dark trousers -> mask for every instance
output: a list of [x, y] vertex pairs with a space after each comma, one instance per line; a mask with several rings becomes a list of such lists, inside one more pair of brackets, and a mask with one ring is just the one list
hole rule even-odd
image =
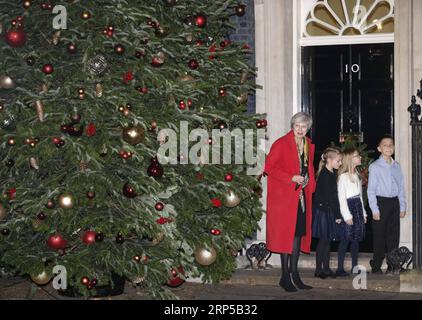
[[399, 247], [400, 231], [400, 206], [398, 198], [391, 198], [377, 197], [377, 201], [380, 212], [380, 221], [373, 220], [373, 244], [374, 248], [373, 265], [374, 269], [380, 269], [386, 255], [395, 249]]

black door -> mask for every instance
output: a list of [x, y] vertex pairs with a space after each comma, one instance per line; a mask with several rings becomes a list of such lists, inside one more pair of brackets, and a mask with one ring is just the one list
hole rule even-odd
[[[324, 46], [303, 48], [302, 55], [303, 62], [302, 95], [302, 110], [310, 113], [314, 120], [314, 125], [310, 133], [313, 141], [316, 145], [315, 166], [317, 166], [323, 150], [333, 142], [338, 145], [342, 137], [349, 135], [355, 135], [361, 138], [363, 143], [367, 144], [369, 150], [376, 150], [377, 144], [380, 137], [385, 134], [394, 134], [394, 44], [371, 44], [366, 45]], [[362, 247], [363, 251], [372, 251], [372, 240], [371, 229], [369, 224], [367, 238]], [[373, 156], [379, 156], [376, 151]]]

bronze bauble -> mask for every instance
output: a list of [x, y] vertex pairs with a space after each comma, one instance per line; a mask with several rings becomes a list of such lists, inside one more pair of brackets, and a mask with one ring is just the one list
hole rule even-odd
[[137, 126], [132, 126], [124, 128], [123, 131], [122, 136], [123, 140], [131, 145], [135, 146], [143, 141], [145, 137], [145, 131], [143, 127], [139, 125], [135, 125]]

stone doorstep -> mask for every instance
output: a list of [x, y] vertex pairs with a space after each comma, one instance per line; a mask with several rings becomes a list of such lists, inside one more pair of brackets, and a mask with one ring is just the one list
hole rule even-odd
[[[315, 269], [316, 261], [315, 253], [313, 252], [310, 254], [301, 254], [299, 261], [299, 269]], [[369, 262], [372, 258], [372, 254], [368, 253], [360, 253], [358, 262], [361, 266], [365, 267], [369, 273], [371, 269]], [[239, 269], [245, 268], [250, 265], [250, 263], [246, 256], [239, 256], [237, 259], [237, 265]], [[280, 267], [280, 258], [279, 254], [272, 254], [270, 258], [267, 262], [271, 265], [275, 267]], [[350, 253], [347, 253], [345, 258], [344, 267], [347, 272], [351, 271], [352, 263]], [[337, 253], [332, 252], [330, 258], [330, 265], [331, 269], [336, 270], [337, 266]], [[387, 266], [385, 260], [382, 269], [386, 270]]]
[[[278, 286], [281, 272], [279, 268], [272, 268], [265, 270], [237, 270], [231, 279], [223, 282], [225, 284], [241, 284], [255, 286]], [[355, 279], [356, 275], [354, 276], [344, 277], [332, 279], [322, 279], [314, 277], [314, 269], [303, 269], [301, 272], [301, 277], [303, 282], [316, 288], [324, 289], [343, 290], [356, 290], [353, 285], [353, 281], [358, 282], [358, 279]], [[363, 290], [386, 292], [400, 292], [400, 278], [398, 275], [392, 276], [367, 274], [367, 287], [362, 289]]]
[[401, 274], [400, 277], [400, 292], [411, 293], [422, 293], [422, 270], [411, 270], [409, 271]]

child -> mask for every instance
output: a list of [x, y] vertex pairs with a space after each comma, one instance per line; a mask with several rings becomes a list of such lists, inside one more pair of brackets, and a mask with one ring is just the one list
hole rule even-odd
[[338, 196], [340, 205], [340, 209], [343, 220], [338, 226], [338, 239], [341, 240], [338, 249], [338, 266], [336, 275], [341, 277], [350, 275], [344, 269], [344, 261], [347, 248], [350, 242], [350, 248], [352, 259], [352, 273], [358, 264], [359, 246], [359, 242], [363, 240], [365, 235], [365, 225], [367, 220], [362, 197], [362, 184], [356, 168], [357, 166], [361, 165], [361, 157], [357, 149], [350, 149], [343, 152], [343, 156], [342, 165], [339, 170], [338, 185]]
[[319, 239], [316, 251], [316, 265], [315, 276], [324, 279], [327, 277], [335, 277], [335, 273], [329, 268], [330, 256], [330, 241], [335, 240], [336, 236], [336, 220], [341, 222], [341, 216], [339, 203], [337, 193], [337, 174], [335, 170], [338, 170], [341, 165], [342, 157], [341, 152], [335, 148], [327, 148], [322, 155], [317, 176], [317, 182], [316, 191], [314, 197], [313, 224], [312, 233], [313, 237]]
[[[392, 157], [395, 151], [394, 140], [393, 136], [383, 136], [379, 143], [378, 150], [381, 154], [380, 158], [373, 163], [369, 168], [368, 195], [369, 204], [373, 214], [373, 233], [374, 253], [373, 260], [370, 262], [373, 273], [378, 273], [382, 274], [381, 268], [385, 255], [399, 247], [400, 229], [400, 218], [406, 217], [406, 198], [404, 184], [404, 178], [400, 166]], [[389, 265], [387, 271], [389, 274], [398, 270], [393, 270], [393, 266]]]

